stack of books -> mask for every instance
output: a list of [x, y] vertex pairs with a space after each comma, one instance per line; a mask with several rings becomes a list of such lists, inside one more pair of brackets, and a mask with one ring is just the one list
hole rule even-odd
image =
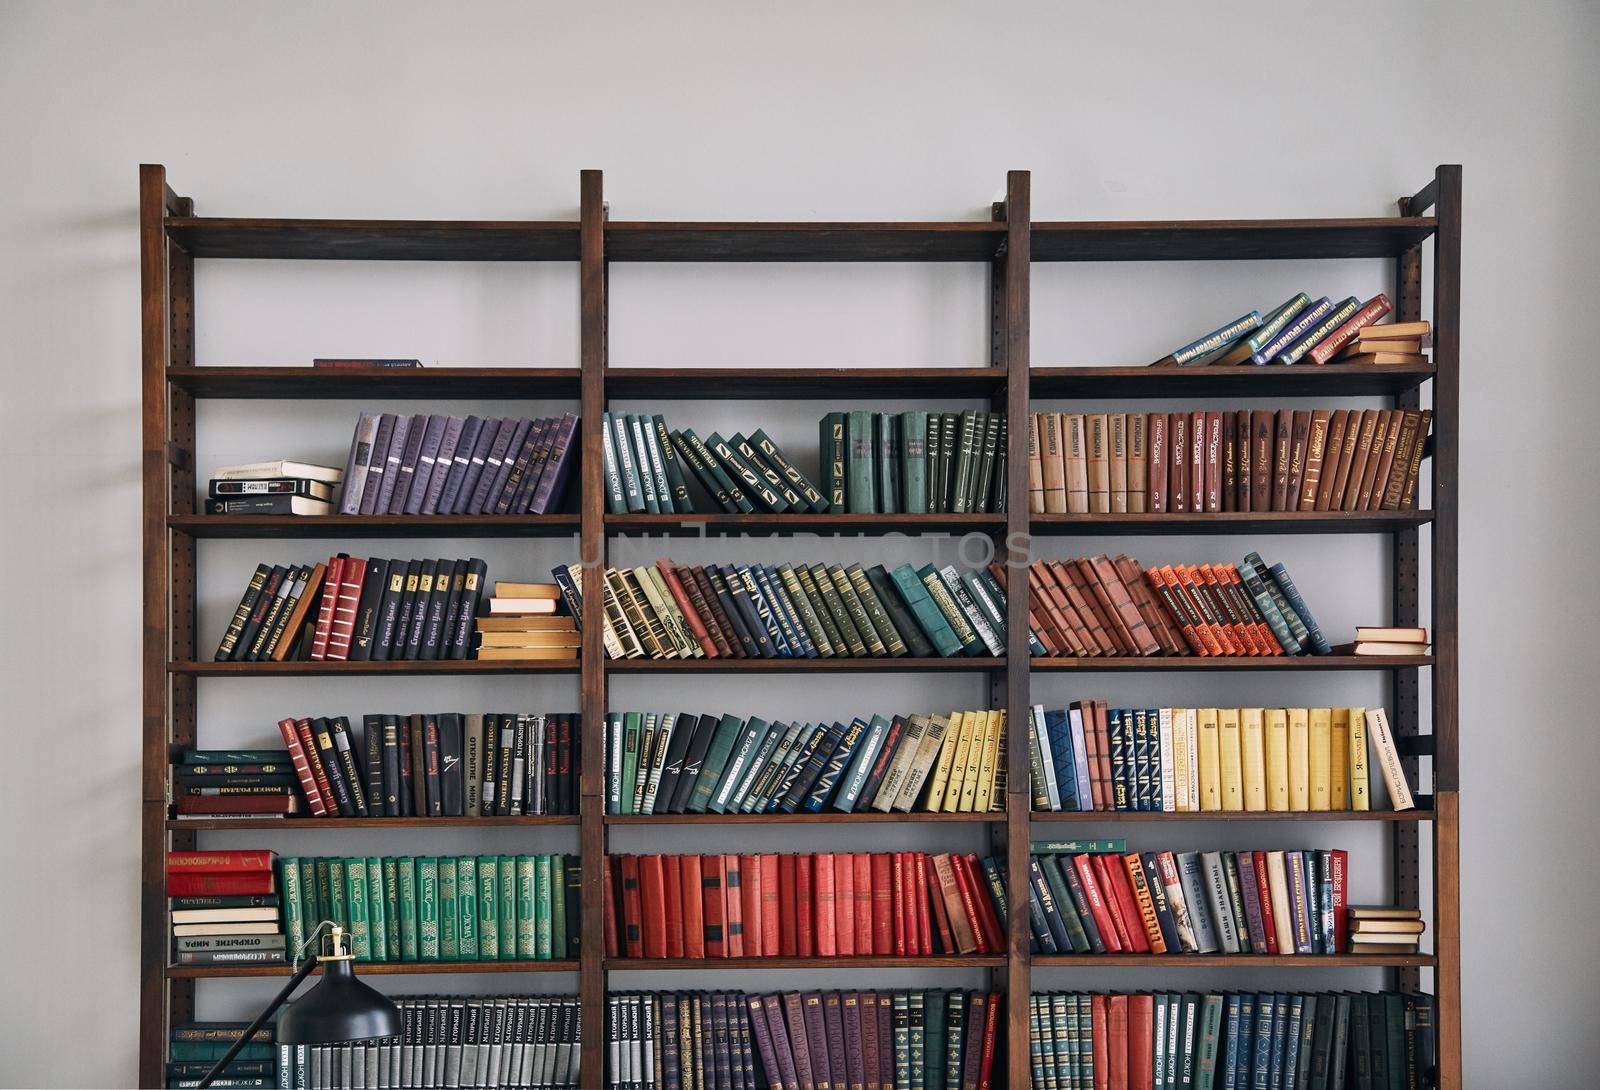
[[487, 601], [488, 615], [476, 619], [480, 659], [577, 659], [581, 645], [581, 636], [573, 615], [557, 615], [562, 602], [561, 588], [557, 584], [496, 581], [493, 595]]
[[603, 445], [608, 509], [611, 513], [690, 513], [696, 509], [687, 481], [693, 477], [721, 510], [727, 513], [802, 513], [828, 510], [825, 496], [761, 428], [747, 437], [738, 432], [725, 439], [713, 431], [703, 441], [692, 429], [670, 430], [662, 415], [606, 413]]
[[339, 469], [290, 460], [276, 460], [217, 468], [210, 479], [205, 508], [207, 515], [325, 515], [331, 512], [334, 486], [345, 476]]
[[957, 413], [914, 411], [899, 414], [853, 411], [829, 413], [820, 423], [822, 482], [830, 510], [857, 513], [980, 513], [1005, 511], [1007, 424], [1004, 414], [972, 411]]
[[[249, 1023], [242, 1022], [187, 1022], [174, 1025], [171, 1029], [166, 1070], [166, 1085], [169, 1089], [198, 1087], [203, 1078], [245, 1030]], [[277, 1057], [283, 1050], [274, 1047], [274, 1026], [270, 1023], [258, 1030], [210, 1085], [221, 1088], [277, 1086]]]
[[1431, 346], [1431, 326], [1427, 320], [1413, 322], [1376, 324], [1363, 327], [1332, 361], [1340, 363], [1387, 365], [1426, 363], [1428, 358], [1423, 349]]
[[1426, 628], [1417, 627], [1395, 627], [1357, 626], [1356, 639], [1340, 649], [1341, 653], [1382, 656], [1401, 655], [1426, 655], [1430, 649]]
[[1306, 292], [1299, 292], [1263, 316], [1259, 310], [1252, 310], [1151, 364], [1156, 367], [1195, 365], [1225, 366], [1242, 365], [1291, 365], [1303, 362], [1325, 364], [1344, 348], [1357, 341], [1362, 330], [1372, 325], [1391, 311], [1392, 303], [1383, 292], [1364, 303], [1354, 296], [1337, 301], [1328, 295], [1313, 300]]
[[274, 870], [274, 853], [262, 850], [170, 851], [167, 857], [167, 892], [170, 902], [175, 963], [182, 964], [222, 964], [280, 962], [285, 958], [286, 943]]
[[290, 752], [267, 750], [238, 754], [225, 751], [202, 751], [189, 749], [182, 753], [180, 762], [172, 767], [171, 788], [175, 815], [179, 818], [284, 818], [302, 812], [302, 798], [295, 793], [295, 766]]
[[1350, 906], [1346, 913], [1351, 953], [1384, 954], [1414, 954], [1419, 952], [1422, 935], [1426, 927], [1419, 909], [1396, 906]]

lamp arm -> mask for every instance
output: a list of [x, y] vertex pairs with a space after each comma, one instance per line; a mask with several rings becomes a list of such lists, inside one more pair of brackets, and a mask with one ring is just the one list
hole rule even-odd
[[[267, 1006], [242, 1032], [223, 1056], [199, 1082], [200, 1089], [208, 1088], [255, 1034], [278, 1010], [288, 999], [293, 992], [315, 969], [319, 963], [317, 958], [313, 956], [298, 964], [288, 981]], [[315, 941], [321, 931], [330, 924], [326, 920], [316, 928], [297, 953], [297, 957]]]

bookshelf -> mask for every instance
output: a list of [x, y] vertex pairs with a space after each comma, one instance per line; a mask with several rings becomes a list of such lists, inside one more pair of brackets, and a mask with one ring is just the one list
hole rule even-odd
[[[287, 967], [170, 967], [164, 855], [214, 830], [292, 829], [298, 837], [330, 829], [576, 825], [582, 862], [582, 956], [575, 961], [364, 964], [362, 973], [573, 973], [583, 1010], [585, 1086], [600, 1085], [606, 974], [614, 970], [792, 969], [853, 970], [982, 968], [1009, 997], [1004, 1039], [1011, 1090], [1028, 1087], [1026, 996], [1036, 968], [1168, 967], [1177, 979], [1190, 968], [1383, 968], [1392, 986], [1416, 990], [1426, 969], [1437, 1001], [1440, 1086], [1460, 1087], [1457, 508], [1461, 168], [1445, 165], [1389, 218], [1218, 221], [1032, 222], [1027, 171], [1011, 171], [989, 222], [867, 223], [635, 222], [609, 220], [600, 171], [582, 172], [577, 222], [311, 220], [202, 217], [169, 187], [161, 165], [140, 169], [143, 422], [143, 731], [140, 1085], [161, 1086], [168, 1024], [192, 1018], [199, 979], [284, 975]], [[176, 750], [198, 742], [198, 684], [236, 684], [239, 678], [577, 673], [583, 722], [602, 722], [611, 674], [687, 674], [976, 672], [987, 676], [991, 697], [1014, 724], [1025, 720], [1034, 672], [1223, 671], [1276, 674], [1306, 670], [1370, 671], [1385, 679], [1392, 721], [1413, 783], [1422, 757], [1432, 760], [1432, 789], [1410, 813], [1030, 814], [1026, 747], [1011, 745], [1005, 813], [631, 818], [604, 815], [600, 732], [584, 731], [579, 815], [559, 818], [175, 822], [167, 814], [169, 763]], [[609, 541], [639, 534], [780, 536], [800, 532], [855, 536], [982, 533], [994, 537], [1007, 560], [1024, 562], [1027, 537], [1204, 534], [1381, 535], [1390, 561], [1392, 624], [1430, 623], [1435, 653], [1423, 658], [1073, 660], [1029, 658], [1025, 580], [1009, 595], [1005, 658], [958, 660], [605, 661], [598, 608], [585, 614], [580, 662], [215, 663], [201, 660], [195, 627], [198, 543], [214, 539], [519, 538], [576, 537], [583, 556], [605, 558]], [[1263, 956], [1030, 957], [1026, 913], [1010, 913], [1008, 954], [996, 957], [777, 959], [672, 962], [603, 957], [600, 869], [610, 827], [629, 825], [872, 824], [888, 822], [977, 823], [1008, 862], [1010, 904], [1025, 903], [1029, 835], [1060, 823], [1371, 822], [1392, 844], [1388, 897], [1412, 906], [1431, 892], [1431, 955], [1275, 957]], [[605, 510], [599, 421], [612, 397], [678, 400], [918, 397], [983, 399], [1020, 422], [1034, 398], [1379, 397], [1398, 409], [1421, 406], [1425, 392], [1434, 414], [1430, 477], [1417, 512], [1029, 516], [1026, 505], [1026, 428], [1009, 428], [1007, 513], [999, 515], [608, 515]], [[579, 513], [505, 518], [373, 516], [261, 518], [207, 516], [196, 512], [195, 420], [201, 402], [214, 398], [303, 399], [570, 398], [581, 402], [582, 452]], [[317, 371], [309, 367], [197, 365], [194, 355], [194, 263], [198, 259], [575, 261], [580, 279], [580, 356], [577, 367], [443, 368], [414, 371]], [[1431, 245], [1433, 362], [1386, 368], [1342, 365], [1212, 369], [1034, 365], [1030, 355], [1030, 272], [1034, 262], [1368, 259], [1392, 263], [1397, 321], [1422, 317], [1425, 246]], [[607, 341], [609, 264], [623, 262], [979, 262], [990, 270], [991, 359], [981, 368], [610, 368]], [[601, 600], [598, 567], [584, 571], [585, 600]]]

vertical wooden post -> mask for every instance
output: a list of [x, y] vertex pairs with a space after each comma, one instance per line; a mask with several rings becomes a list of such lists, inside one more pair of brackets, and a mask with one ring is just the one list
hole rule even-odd
[[604, 1085], [605, 991], [603, 916], [603, 872], [605, 862], [603, 727], [607, 701], [603, 628], [604, 620], [602, 583], [606, 552], [604, 517], [604, 466], [601, 426], [605, 397], [607, 271], [605, 266], [603, 178], [600, 170], [581, 171], [580, 238], [581, 462], [581, 522], [580, 551], [583, 605], [581, 663], [581, 700], [580, 851], [583, 883], [579, 978], [581, 1017], [580, 1086]]
[[1030, 1082], [1028, 1000], [1031, 985], [1028, 871], [1031, 807], [1027, 736], [1030, 695], [1029, 599], [1026, 566], [1028, 562], [1027, 425], [1029, 406], [1029, 353], [1031, 233], [1030, 174], [1026, 171], [1009, 171], [1005, 203], [1006, 243], [995, 270], [1003, 273], [1003, 301], [997, 316], [1001, 319], [1007, 429], [1006, 532], [1004, 561], [1007, 566], [1006, 710], [1008, 726], [1006, 836], [1008, 958], [1006, 972], [1006, 1085], [1013, 1090], [1027, 1090]]

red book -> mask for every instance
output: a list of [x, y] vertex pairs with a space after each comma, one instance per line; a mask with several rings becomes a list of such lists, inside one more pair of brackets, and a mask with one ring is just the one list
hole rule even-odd
[[614, 902], [614, 884], [611, 870], [620, 863], [616, 857], [611, 857], [602, 868], [604, 948], [605, 957], [616, 957], [618, 953], [616, 918]]
[[725, 934], [726, 952], [728, 957], [744, 957], [747, 952], [744, 940], [743, 913], [743, 873], [739, 855], [726, 854], [721, 857], [719, 868], [724, 894]]
[[892, 896], [892, 863], [888, 853], [875, 853], [870, 856], [871, 877], [870, 886], [872, 907], [871, 912], [872, 941], [871, 948], [873, 955], [882, 956], [892, 954], [894, 947], [894, 916]]
[[1333, 948], [1329, 953], [1344, 953], [1347, 948], [1347, 934], [1348, 922], [1346, 917], [1347, 895], [1347, 876], [1348, 854], [1345, 850], [1333, 850], [1328, 853], [1333, 917]]
[[1108, 901], [1131, 953], [1149, 953], [1149, 943], [1126, 870], [1115, 856], [1108, 857], [1096, 856], [1096, 863], [1102, 867], [1104, 874], [1104, 887], [1110, 894]]
[[[781, 923], [779, 881], [779, 857], [773, 853], [756, 856], [760, 873], [760, 913], [763, 956], [773, 957], [781, 956], [780, 943]], [[792, 936], [792, 914], [789, 932]]]
[[302, 752], [306, 754], [309, 766], [324, 804], [324, 811], [328, 816], [339, 817], [331, 783], [312, 735], [311, 722], [309, 718], [294, 721], [295, 731], [301, 743]]
[[235, 850], [231, 851], [169, 851], [167, 857], [167, 873], [170, 878], [177, 875], [230, 875], [250, 873], [272, 873], [274, 852], [266, 850]]
[[[972, 932], [974, 943], [974, 953], [988, 953], [989, 937], [975, 899], [978, 892], [974, 887], [962, 856], [951, 853], [949, 860], [959, 898], [959, 909], [966, 928]], [[953, 914], [957, 910], [956, 906], [948, 906]]]
[[831, 856], [834, 887], [834, 911], [835, 931], [834, 938], [838, 955], [843, 958], [857, 955], [855, 940], [856, 935], [854, 873], [853, 855], [847, 853], [838, 853]]
[[167, 893], [168, 897], [214, 895], [266, 894], [276, 891], [273, 876], [270, 871], [257, 873], [247, 872], [212, 874], [189, 874], [169, 875], [167, 882]]
[[813, 893], [813, 874], [812, 857], [808, 855], [797, 855], [792, 857], [795, 865], [796, 915], [797, 919], [796, 934], [796, 944], [797, 956], [804, 958], [816, 956], [815, 932], [816, 914]]
[[314, 629], [310, 660], [320, 661], [325, 660], [337, 596], [336, 592], [341, 583], [344, 561], [341, 557], [332, 557], [328, 562], [322, 586], [322, 592], [317, 619]]
[[926, 853], [918, 852], [913, 857], [911, 888], [917, 935], [917, 952], [922, 955], [929, 955], [933, 953], [927, 883], [929, 871]]
[[929, 898], [940, 946], [939, 953], [946, 954], [953, 954], [958, 952], [952, 933], [948, 911], [941, 891], [938, 885], [939, 880], [934, 868], [930, 868], [927, 873], [927, 881], [930, 885]]
[[743, 855], [739, 860], [741, 907], [741, 929], [746, 957], [775, 956], [777, 951], [764, 951], [762, 905], [763, 878], [760, 868], [759, 855]]
[[301, 799], [295, 795], [280, 794], [274, 795], [203, 796], [185, 796], [176, 800], [175, 813], [180, 816], [206, 816], [296, 814], [301, 811]]
[[346, 558], [338, 584], [326, 583], [325, 596], [337, 590], [329, 632], [326, 657], [330, 661], [347, 661], [367, 563], [364, 559]]
[[978, 919], [987, 937], [987, 953], [1003, 954], [1008, 948], [1007, 938], [991, 899], [978, 856], [973, 852], [960, 857], [976, 906]]
[[904, 900], [902, 895], [904, 871], [904, 863], [903, 852], [891, 854], [892, 878], [891, 882], [892, 898], [892, 918], [893, 922], [892, 935], [892, 953], [897, 956], [905, 956], [908, 951]]
[[664, 914], [666, 929], [666, 956], [670, 958], [686, 958], [682, 896], [682, 869], [676, 857], [664, 857], [663, 868], [664, 894]]
[[284, 740], [303, 793], [312, 814], [317, 817], [325, 816], [328, 811], [299, 736], [295, 720], [291, 718], [279, 721], [278, 726]]
[[978, 1090], [991, 1090], [993, 1069], [997, 1042], [999, 994], [990, 992], [986, 1009], [983, 1033]]
[[713, 641], [703, 620], [695, 609], [670, 561], [666, 559], [657, 559], [656, 564], [670, 593], [688, 625], [692, 636], [698, 642], [708, 658], [717, 658], [719, 653], [716, 643]]
[[686, 958], [703, 958], [707, 956], [702, 892], [703, 886], [701, 858], [697, 855], [684, 855], [677, 857], [680, 873], [682, 920]]
[[1131, 1088], [1146, 1088], [1153, 1085], [1153, 996], [1148, 994], [1127, 996], [1127, 1085]]
[[1265, 937], [1265, 949], [1268, 954], [1278, 954], [1276, 922], [1272, 907], [1272, 900], [1267, 865], [1267, 853], [1262, 850], [1248, 853], [1256, 886]]
[[620, 876], [622, 888], [622, 910], [623, 948], [625, 956], [631, 958], [643, 958], [642, 918], [639, 883], [639, 857], [634, 855], [622, 855], [620, 859]]
[[866, 853], [853, 853], [850, 857], [852, 861], [855, 910], [855, 946], [858, 956], [868, 956], [874, 953], [874, 911], [871, 856]]
[[1112, 810], [1113, 802], [1108, 793], [1113, 782], [1111, 769], [1108, 721], [1108, 702], [1103, 700], [1084, 702], [1085, 708], [1092, 708], [1097, 745], [1097, 752], [1100, 772], [1095, 782], [1100, 785], [1102, 792], [1102, 810]]
[[664, 907], [665, 893], [665, 881], [663, 869], [663, 857], [659, 855], [644, 855], [637, 858], [638, 880], [638, 893], [640, 904], [642, 940], [642, 956], [649, 958], [667, 958], [667, 926]]
[[1109, 1090], [1110, 1066], [1110, 1050], [1108, 1017], [1109, 997], [1103, 994], [1096, 994], [1091, 997], [1092, 1052], [1093, 1068], [1093, 1090]]
[[701, 858], [702, 913], [704, 940], [704, 956], [708, 958], [723, 958], [728, 956], [728, 946], [726, 930], [727, 921], [723, 881], [723, 864], [721, 855], [706, 855]]
[[814, 924], [814, 934], [817, 957], [831, 957], [839, 955], [836, 933], [836, 897], [835, 874], [832, 856], [824, 853], [811, 855], [815, 913]]
[[[1128, 1037], [1129, 1025], [1129, 997], [1125, 995], [1112, 995], [1107, 998], [1107, 1036], [1106, 1090], [1130, 1090]], [[1100, 1069], [1097, 1055], [1096, 1060], [1096, 1090], [1100, 1090], [1098, 1075]]]
[[795, 856], [784, 854], [775, 857], [777, 879], [772, 892], [777, 898], [776, 918], [778, 954], [783, 957], [798, 957], [797, 936], [796, 875]]
[[1109, 953], [1124, 952], [1127, 948], [1120, 938], [1096, 869], [1093, 865], [1094, 857], [1086, 853], [1073, 856], [1073, 865], [1077, 871], [1098, 930]]
[[1191, 412], [1188, 431], [1189, 443], [1187, 477], [1189, 488], [1188, 511], [1195, 513], [1204, 512], [1205, 482], [1205, 448], [1206, 412]]

